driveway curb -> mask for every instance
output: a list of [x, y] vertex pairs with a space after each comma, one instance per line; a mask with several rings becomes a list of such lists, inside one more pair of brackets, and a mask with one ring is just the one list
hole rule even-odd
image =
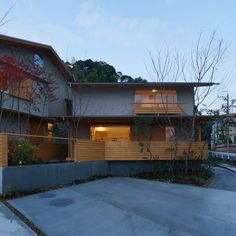
[[47, 236], [47, 234], [45, 233], [40, 229], [31, 221], [19, 211], [9, 203], [5, 200], [1, 200], [2, 203], [15, 215], [24, 223], [34, 232], [38, 235], [41, 236]]

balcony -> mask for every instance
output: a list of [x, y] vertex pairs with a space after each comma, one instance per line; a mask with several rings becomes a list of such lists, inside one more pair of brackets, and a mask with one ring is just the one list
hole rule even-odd
[[183, 114], [184, 103], [133, 103], [133, 110], [134, 114], [141, 114], [139, 115], [146, 114], [168, 114], [172, 115], [177, 114]]

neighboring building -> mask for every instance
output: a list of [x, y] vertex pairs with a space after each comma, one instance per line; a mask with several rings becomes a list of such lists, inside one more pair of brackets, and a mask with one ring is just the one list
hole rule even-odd
[[[1, 35], [0, 36], [0, 73], [4, 73], [4, 70], [9, 70], [7, 75], [5, 77], [9, 77], [4, 82], [4, 75], [1, 76], [2, 81], [0, 81], [1, 101], [1, 122], [0, 131], [8, 132], [36, 134], [36, 129], [42, 117], [64, 116], [67, 114], [68, 104], [72, 97], [71, 90], [67, 83], [68, 82], [74, 81], [72, 75], [52, 47], [47, 45]], [[38, 134], [45, 134], [45, 129], [41, 127], [37, 133]], [[15, 81], [22, 79], [19, 84]]]
[[[0, 87], [3, 102], [1, 108], [3, 114], [0, 131], [21, 133], [38, 134], [52, 136], [52, 127], [54, 123], [59, 122], [66, 123], [69, 128], [70, 137], [74, 137], [82, 139], [104, 141], [133, 141], [138, 139], [132, 134], [137, 118], [153, 118], [149, 138], [153, 141], [171, 141], [174, 135], [178, 141], [189, 141], [191, 134], [191, 125], [194, 109], [194, 88], [198, 86], [211, 86], [215, 83], [187, 83], [183, 82], [163, 83], [78, 83], [73, 80], [73, 77], [57, 54], [50, 46], [5, 36], [0, 36], [0, 72], [5, 62], [2, 58], [9, 56], [24, 64], [25, 72], [27, 76], [30, 74], [29, 79], [24, 80], [23, 84], [18, 91], [14, 88]], [[201, 141], [201, 125], [208, 117], [197, 116], [196, 120], [197, 136], [195, 141]], [[49, 88], [53, 98], [44, 100], [45, 91]], [[11, 117], [11, 122], [9, 122], [9, 114]], [[33, 96], [29, 91], [34, 91]], [[45, 78], [51, 78], [50, 82]], [[36, 128], [40, 124], [40, 129]]]
[[[236, 153], [236, 115], [235, 113], [231, 113], [230, 115], [229, 113], [229, 120], [227, 117], [223, 116], [221, 117], [220, 121], [216, 121], [213, 125], [212, 130], [212, 149], [216, 151], [222, 152], [226, 152], [228, 151], [227, 144], [227, 137], [229, 137], [229, 152]], [[226, 121], [228, 120], [229, 122]]]

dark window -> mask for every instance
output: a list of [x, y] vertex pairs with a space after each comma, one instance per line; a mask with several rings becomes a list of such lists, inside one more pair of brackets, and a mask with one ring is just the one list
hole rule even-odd
[[43, 58], [40, 54], [36, 53], [34, 55], [34, 64], [38, 67], [43, 68], [44, 64]]
[[72, 114], [73, 107], [72, 100], [68, 99], [65, 99], [66, 103], [66, 115], [71, 116]]

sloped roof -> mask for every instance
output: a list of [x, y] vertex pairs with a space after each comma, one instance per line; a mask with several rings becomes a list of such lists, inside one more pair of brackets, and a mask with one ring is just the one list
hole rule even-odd
[[48, 56], [57, 67], [62, 73], [66, 78], [67, 82], [68, 81], [74, 82], [74, 78], [72, 74], [68, 69], [64, 63], [52, 47], [49, 45], [39, 43], [21, 39], [4, 35], [0, 34], [0, 44], [1, 42], [14, 46], [20, 46], [24, 48], [30, 48], [36, 50], [41, 51], [48, 55]]

